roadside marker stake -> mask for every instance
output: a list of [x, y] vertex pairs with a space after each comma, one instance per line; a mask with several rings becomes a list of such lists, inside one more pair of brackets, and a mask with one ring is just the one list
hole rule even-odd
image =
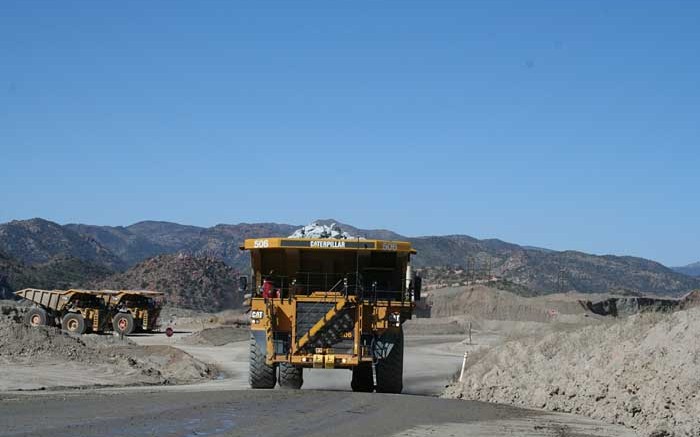
[[468, 352], [466, 350], [463, 357], [463, 359], [459, 380], [459, 382], [462, 382], [463, 380], [465, 369]]

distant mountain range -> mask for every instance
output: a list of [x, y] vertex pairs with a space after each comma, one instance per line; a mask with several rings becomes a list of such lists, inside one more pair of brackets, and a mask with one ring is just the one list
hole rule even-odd
[[[183, 225], [168, 222], [144, 221], [125, 227], [117, 227], [70, 224], [64, 226], [65, 231], [83, 236], [97, 243], [120, 259], [127, 267], [156, 255], [181, 252], [220, 259], [232, 266], [241, 268], [248, 263], [247, 254], [239, 250], [239, 245], [244, 239], [258, 237], [262, 235], [274, 236], [291, 234], [297, 226], [270, 223], [227, 225], [223, 224], [208, 228]], [[2, 237], [0, 232], [0, 250], [2, 247]]]
[[673, 270], [680, 273], [690, 276], [696, 277], [700, 277], [700, 262], [696, 262], [682, 267], [674, 267]]
[[[77, 260], [85, 272], [84, 282], [98, 283], [91, 270], [96, 266], [114, 272], [122, 272], [156, 256], [177, 253], [216, 260], [241, 271], [247, 271], [249, 259], [247, 252], [241, 252], [238, 247], [244, 239], [266, 236], [287, 236], [301, 226], [274, 223], [238, 224], [222, 224], [207, 228], [165, 222], [147, 221], [124, 227], [99, 226], [80, 224], [61, 225], [41, 219], [31, 219], [0, 224], [0, 250], [15, 263], [10, 270], [19, 268], [44, 269], [47, 263], [55, 263], [56, 257]], [[465, 235], [407, 237], [389, 230], [367, 230], [340, 223], [341, 230], [368, 238], [410, 241], [419, 252], [414, 261], [415, 267], [456, 266], [497, 276], [537, 294], [562, 291], [597, 292], [649, 292], [663, 294], [680, 294], [700, 287], [700, 280], [646, 259], [626, 256], [598, 256], [575, 251], [556, 251], [543, 248], [522, 246], [495, 239], [478, 239]], [[165, 270], [155, 275], [160, 278], [177, 274], [177, 263], [165, 262], [150, 267]], [[123, 283], [138, 285], [137, 277], [147, 274], [132, 271], [119, 275]], [[96, 272], [98, 279], [105, 279], [104, 272]], [[335, 220], [318, 220], [325, 225]], [[158, 286], [151, 280], [142, 283]], [[4, 272], [0, 267], [0, 282]]]

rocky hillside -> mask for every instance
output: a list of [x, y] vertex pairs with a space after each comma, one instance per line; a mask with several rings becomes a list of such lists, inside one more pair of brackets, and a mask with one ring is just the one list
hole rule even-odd
[[182, 254], [175, 255], [160, 255], [138, 264], [125, 272], [115, 274], [103, 280], [97, 281], [90, 284], [93, 288], [122, 289], [147, 289], [166, 292], [168, 303], [176, 306], [207, 311], [216, 311], [240, 307], [242, 300], [242, 296], [238, 291], [238, 273], [231, 267], [219, 260], [208, 257], [201, 257]]
[[138, 234], [131, 232], [128, 228], [122, 227], [96, 226], [79, 224], [81, 225], [66, 225], [65, 228], [78, 234], [87, 236], [109, 250], [115, 255], [119, 257], [127, 266], [131, 266], [139, 262], [154, 256], [165, 253], [176, 252], [177, 250], [154, 242]]
[[242, 268], [248, 263], [247, 254], [239, 250], [239, 245], [244, 239], [265, 236], [287, 236], [295, 230], [297, 226], [270, 223], [226, 225], [222, 224], [209, 228], [182, 225], [168, 222], [144, 221], [125, 227], [98, 226], [69, 224], [65, 228], [88, 236], [119, 256], [129, 266], [156, 255], [174, 253], [188, 253], [193, 255], [213, 257], [222, 260], [233, 267]]
[[700, 262], [696, 262], [682, 267], [675, 267], [673, 268], [676, 272], [695, 277], [700, 277]]
[[25, 288], [67, 289], [84, 286], [90, 282], [104, 278], [114, 272], [98, 264], [91, 263], [75, 258], [58, 256], [44, 263], [29, 266], [14, 259], [0, 251], [0, 299], [14, 298], [13, 292]]
[[46, 220], [37, 218], [29, 220], [14, 221], [0, 225], [0, 250], [22, 262], [31, 265], [49, 262], [58, 255], [65, 257], [74, 258], [101, 265], [114, 270], [123, 268], [125, 265], [124, 261], [93, 238], [88, 235], [78, 233], [68, 228]]
[[[466, 236], [447, 236], [443, 237], [425, 237], [410, 239], [419, 252], [416, 264], [420, 266], [453, 266], [458, 275], [443, 280], [460, 283], [469, 275], [479, 277], [495, 276], [516, 285], [538, 293], [568, 291], [591, 292], [612, 292], [626, 294], [638, 292], [648, 292], [664, 294], [679, 294], [700, 287], [700, 281], [674, 271], [659, 263], [641, 258], [618, 256], [599, 256], [573, 251], [555, 251], [523, 247], [498, 240], [479, 240]], [[531, 294], [523, 290], [521, 294]]]
[[[115, 272], [104, 266], [97, 264], [84, 261], [76, 258], [57, 256], [48, 262], [30, 267], [36, 276], [39, 288], [60, 289], [78, 288], [87, 286], [90, 282], [108, 277]], [[37, 287], [37, 285], [27, 285], [24, 287]]]
[[[462, 277], [453, 282], [459, 282], [467, 276], [495, 276], [511, 290], [524, 294], [537, 294], [564, 291], [629, 293], [646, 292], [677, 295], [700, 287], [700, 279], [687, 276], [653, 261], [635, 257], [599, 256], [572, 251], [555, 251], [539, 248], [521, 246], [495, 239], [478, 239], [464, 235], [407, 237], [388, 230], [364, 230], [340, 223], [340, 227], [349, 234], [371, 238], [409, 240], [419, 252], [413, 263], [418, 267], [446, 266], [455, 271], [463, 271]], [[15, 258], [31, 263], [45, 262], [53, 255], [65, 255], [91, 262], [98, 262], [111, 269], [119, 269], [133, 265], [156, 255], [181, 253], [218, 259], [239, 270], [245, 269], [249, 261], [248, 254], [237, 249], [245, 238], [290, 235], [298, 226], [271, 223], [223, 225], [206, 228], [165, 222], [147, 221], [124, 227], [115, 227], [72, 224], [64, 226], [38, 219], [26, 221], [16, 221], [0, 226], [0, 248]], [[329, 224], [335, 220], [319, 220], [320, 224]]]
[[548, 291], [611, 292], [626, 294], [640, 291], [667, 294], [678, 294], [696, 288], [700, 285], [700, 281], [678, 273], [656, 262], [636, 257], [604, 256], [595, 256], [575, 251], [553, 252], [544, 252], [528, 250], [515, 252], [506, 258], [497, 259], [495, 270], [497, 274], [508, 278], [517, 283], [525, 285], [530, 289]]
[[12, 292], [22, 288], [26, 284], [31, 284], [33, 280], [31, 275], [30, 268], [19, 262], [13, 259], [0, 251], [0, 299], [8, 299], [12, 297]]

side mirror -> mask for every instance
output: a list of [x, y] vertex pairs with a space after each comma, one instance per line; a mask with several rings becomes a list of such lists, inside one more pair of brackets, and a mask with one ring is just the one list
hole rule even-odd
[[417, 275], [413, 277], [413, 288], [414, 300], [416, 301], [420, 301], [421, 297], [422, 281], [422, 277]]
[[247, 276], [239, 276], [238, 280], [239, 284], [239, 291], [242, 292], [246, 291], [248, 287], [248, 280]]

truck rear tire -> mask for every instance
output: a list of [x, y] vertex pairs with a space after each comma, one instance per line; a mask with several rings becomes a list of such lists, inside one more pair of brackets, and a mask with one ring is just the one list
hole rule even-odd
[[279, 384], [281, 388], [288, 389], [300, 389], [303, 384], [303, 367], [298, 367], [288, 363], [279, 363]]
[[44, 326], [48, 325], [48, 315], [46, 311], [42, 308], [34, 307], [29, 310], [26, 315], [26, 323], [33, 327]]
[[353, 392], [372, 392], [374, 388], [373, 372], [371, 364], [367, 365], [358, 365], [352, 369], [352, 374], [351, 387]]
[[134, 331], [135, 325], [133, 317], [130, 313], [122, 313], [120, 312], [115, 315], [112, 320], [113, 329], [117, 334], [124, 335], [131, 335]]
[[266, 362], [266, 354], [258, 344], [251, 333], [250, 348], [249, 375], [249, 382], [252, 389], [271, 389], [275, 387], [276, 383], [276, 374], [274, 365], [268, 365]]
[[397, 394], [402, 392], [403, 385], [402, 381], [403, 373], [403, 359], [404, 353], [403, 332], [401, 329], [395, 339], [394, 345], [387, 357], [378, 361], [375, 367], [376, 371], [377, 385], [376, 389], [378, 393], [393, 393]]
[[67, 313], [62, 319], [62, 324], [61, 326], [64, 331], [77, 335], [81, 335], [85, 333], [87, 328], [85, 320], [81, 314], [77, 313]]

